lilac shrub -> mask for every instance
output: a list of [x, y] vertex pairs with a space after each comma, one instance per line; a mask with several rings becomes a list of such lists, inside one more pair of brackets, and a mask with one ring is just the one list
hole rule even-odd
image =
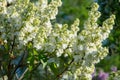
[[[107, 55], [108, 51], [107, 47], [102, 47], [102, 41], [106, 39], [109, 35], [109, 34], [113, 27], [114, 23], [115, 16], [111, 14], [110, 18], [109, 18], [104, 21], [102, 26], [97, 25], [97, 21], [101, 14], [98, 10], [99, 7], [97, 3], [94, 3], [91, 7], [91, 11], [89, 11], [89, 16], [88, 20], [86, 20], [84, 24], [84, 28], [81, 32], [78, 26], [79, 26], [79, 19], [76, 19], [73, 24], [69, 26], [66, 24], [52, 23], [51, 21], [55, 19], [58, 12], [58, 7], [62, 5], [62, 4], [61, 0], [53, 0], [49, 3], [48, 4], [48, 0], [39, 0], [38, 3], [33, 3], [28, 0], [14, 0], [11, 5], [8, 6], [6, 0], [0, 0], [0, 41], [1, 41], [0, 45], [4, 46], [6, 51], [6, 52], [3, 49], [3, 53], [0, 52], [0, 54], [6, 53], [7, 53], [8, 58], [9, 58], [8, 62], [3, 62], [7, 64], [2, 63], [1, 67], [2, 69], [6, 69], [5, 71], [9, 71], [3, 75], [7, 75], [8, 79], [11, 80], [17, 70], [19, 64], [19, 66], [24, 63], [25, 67], [27, 67], [24, 74], [29, 74], [33, 72], [35, 70], [37, 70], [37, 74], [35, 75], [39, 74], [40, 80], [53, 80], [57, 79], [62, 80], [91, 80], [92, 78], [91, 74], [94, 72], [95, 66], [93, 66], [97, 63]], [[16, 63], [12, 63], [14, 58], [22, 56], [20, 54], [24, 54], [22, 58], [20, 59], [26, 59], [27, 57], [27, 60], [21, 60], [24, 61], [20, 63], [14, 64]], [[23, 77], [17, 77], [18, 79], [21, 78], [20, 79], [24, 77], [24, 75], [21, 76]], [[101, 74], [99, 77], [104, 76], [101, 72]], [[6, 68], [3, 67], [7, 65], [7, 70]], [[31, 74], [29, 77], [32, 78]], [[2, 59], [0, 60], [4, 60], [6, 59]]]

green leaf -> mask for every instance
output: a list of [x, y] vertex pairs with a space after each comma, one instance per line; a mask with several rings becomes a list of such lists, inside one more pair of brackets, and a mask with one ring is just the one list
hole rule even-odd
[[43, 69], [47, 66], [47, 62], [45, 62], [42, 60], [41, 59], [42, 66], [43, 64]]
[[58, 68], [56, 63], [51, 63], [50, 66], [50, 68], [55, 75], [59, 74], [58, 73]]
[[31, 72], [33, 68], [33, 66], [31, 65], [29, 65], [28, 68]]
[[34, 48], [33, 51], [34, 55], [38, 55], [38, 53]]

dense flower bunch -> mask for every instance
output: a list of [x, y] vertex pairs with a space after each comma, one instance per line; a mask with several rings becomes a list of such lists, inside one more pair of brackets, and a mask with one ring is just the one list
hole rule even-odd
[[[27, 63], [28, 68], [32, 71], [33, 67], [37, 64], [39, 64], [38, 70], [40, 70], [39, 74], [40, 74], [41, 79], [39, 80], [47, 80], [45, 79], [53, 80], [57, 79], [64, 80], [91, 80], [92, 76], [91, 75], [94, 71], [94, 64], [97, 63], [106, 56], [108, 52], [107, 48], [103, 48], [102, 45], [102, 41], [106, 39], [109, 35], [110, 31], [113, 27], [115, 16], [111, 14], [110, 18], [104, 21], [102, 26], [97, 25], [97, 20], [100, 16], [100, 12], [98, 11], [97, 11], [99, 6], [95, 3], [90, 7], [92, 8], [89, 13], [89, 17], [87, 21], [85, 22], [84, 26], [84, 30], [80, 31], [78, 25], [79, 27], [79, 21], [77, 18], [75, 21], [69, 28], [67, 24], [62, 25], [57, 23], [53, 24], [51, 20], [55, 19], [56, 16], [58, 12], [58, 7], [62, 5], [61, 0], [52, 0], [48, 5], [48, 0], [41, 0], [37, 3], [33, 3], [28, 0], [15, 0], [12, 4], [8, 6], [6, 0], [1, 0], [0, 3], [0, 39], [2, 43], [0, 45], [4, 45], [4, 47], [8, 50], [5, 51], [10, 55], [10, 58], [16, 56], [18, 56], [23, 53], [27, 53], [28, 55], [26, 64]], [[6, 44], [8, 47], [6, 48]]]

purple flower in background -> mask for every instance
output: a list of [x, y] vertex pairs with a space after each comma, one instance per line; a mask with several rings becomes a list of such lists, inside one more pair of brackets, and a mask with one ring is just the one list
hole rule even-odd
[[116, 66], [112, 66], [111, 69], [114, 73], [115, 72], [117, 71], [117, 67]]
[[101, 70], [98, 76], [98, 80], [107, 80], [107, 79], [109, 75], [109, 74], [102, 71]]

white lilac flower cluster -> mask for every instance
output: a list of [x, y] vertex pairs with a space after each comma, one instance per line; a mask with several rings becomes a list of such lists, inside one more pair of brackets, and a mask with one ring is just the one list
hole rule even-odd
[[118, 71], [114, 71], [109, 74], [109, 80], [119, 80], [120, 78], [120, 70], [116, 70]]
[[[34, 43], [33, 44], [33, 47], [40, 51], [44, 51], [46, 55], [49, 54], [53, 55], [51, 56], [50, 56], [47, 62], [48, 64], [55, 63], [57, 64], [56, 67], [59, 67], [62, 62], [60, 62], [60, 59], [65, 58], [71, 57], [68, 62], [69, 62], [69, 66], [62, 71], [60, 75], [58, 71], [59, 79], [64, 80], [91, 80], [92, 76], [91, 75], [94, 71], [94, 64], [97, 63], [106, 56], [108, 52], [107, 48], [103, 48], [102, 45], [102, 41], [106, 39], [109, 35], [110, 31], [113, 27], [115, 17], [116, 16], [112, 15], [108, 19], [104, 21], [102, 26], [97, 25], [97, 20], [100, 16], [100, 12], [98, 11], [98, 7], [99, 7], [96, 2], [90, 7], [92, 8], [90, 12], [89, 13], [89, 17], [87, 21], [85, 22], [84, 26], [84, 30], [80, 31], [78, 25], [79, 27], [79, 19], [76, 19], [74, 23], [73, 23], [69, 28], [67, 24], [62, 25], [57, 23], [53, 24], [52, 25], [51, 20], [55, 19], [58, 12], [58, 7], [62, 5], [61, 0], [52, 0], [48, 5], [48, 0], [39, 0], [39, 2], [35, 4], [31, 2], [28, 0], [16, 0], [11, 4], [13, 5], [7, 6], [6, 0], [0, 0], [0, 39], [5, 43], [9, 43], [11, 46], [14, 42], [15, 47], [13, 48], [19, 51], [20, 51], [24, 50], [26, 45], [30, 42]], [[50, 67], [47, 67], [49, 72], [53, 73]], [[43, 71], [39, 71], [44, 73], [45, 75], [44, 68]]]
[[[97, 20], [100, 16], [100, 12], [98, 11], [97, 11], [99, 6], [95, 3], [92, 6], [92, 8], [90, 12], [89, 13], [89, 17], [87, 21], [85, 22], [84, 26], [84, 30], [83, 30], [77, 35], [76, 40], [72, 46], [73, 53], [72, 53], [74, 57], [75, 63], [72, 64], [70, 68], [71, 71], [69, 73], [71, 72], [72, 76], [72, 78], [68, 80], [91, 80], [91, 73], [94, 72], [94, 64], [97, 63], [106, 56], [108, 52], [107, 48], [104, 47], [103, 49], [102, 44], [101, 42], [107, 38], [110, 32], [110, 31], [113, 27], [115, 16], [113, 15], [109, 16], [111, 17], [105, 21], [104, 21], [102, 26], [100, 26], [97, 24]], [[67, 73], [64, 75], [68, 75], [67, 79], [68, 78], [70, 78], [68, 73]], [[77, 66], [79, 67], [76, 67]], [[76, 68], [73, 68], [74, 67]]]

